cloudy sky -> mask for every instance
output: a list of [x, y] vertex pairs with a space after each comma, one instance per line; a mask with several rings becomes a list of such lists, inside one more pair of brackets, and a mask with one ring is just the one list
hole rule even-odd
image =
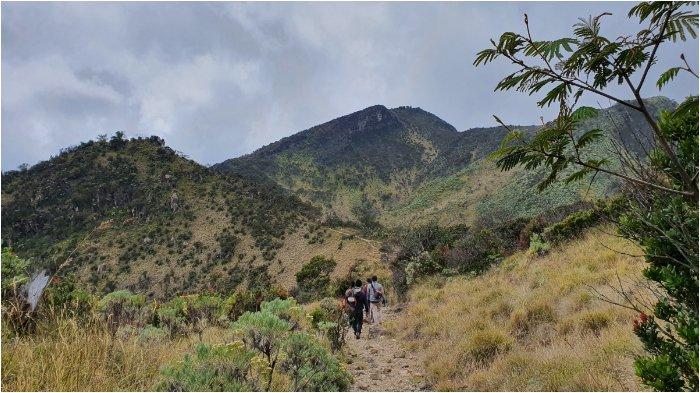
[[[32, 164], [58, 153], [61, 148], [122, 129], [129, 136], [156, 134], [164, 138], [169, 145], [205, 165], [247, 153], [282, 137], [374, 104], [419, 106], [437, 115], [461, 130], [493, 124], [492, 113], [511, 123], [534, 124], [541, 115], [552, 115], [535, 107], [535, 99], [518, 93], [493, 92], [496, 81], [513, 67], [505, 63], [475, 69], [471, 64], [476, 53], [503, 31], [522, 30], [522, 13], [528, 12], [536, 40], [566, 35], [579, 16], [611, 11], [614, 15], [606, 19], [605, 32], [617, 36], [638, 27], [625, 18], [630, 3], [212, 3], [2, 3], [2, 171], [16, 168], [22, 161]], [[658, 69], [679, 64], [678, 55], [684, 51], [697, 71], [697, 41], [674, 45], [661, 52]], [[697, 91], [697, 80], [683, 75], [664, 94], [678, 100]], [[649, 96], [660, 94], [652, 84], [642, 94]], [[588, 104], [608, 106], [608, 102], [595, 98]]]

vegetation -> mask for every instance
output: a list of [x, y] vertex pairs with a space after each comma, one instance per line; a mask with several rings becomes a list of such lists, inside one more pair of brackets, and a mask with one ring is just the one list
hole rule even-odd
[[536, 254], [543, 254], [561, 241], [574, 239], [584, 230], [596, 224], [604, 215], [613, 217], [613, 204], [601, 202], [583, 211], [587, 204], [578, 204], [548, 211], [534, 217], [518, 219], [504, 222], [492, 227], [479, 227], [469, 228], [465, 226], [442, 227], [434, 224], [430, 224], [414, 228], [403, 228], [395, 231], [394, 240], [397, 249], [396, 257], [392, 263], [393, 281], [401, 293], [421, 278], [437, 274], [447, 276], [462, 274], [480, 274], [515, 251], [529, 249]]
[[631, 366], [635, 355], [643, 352], [642, 346], [628, 327], [634, 312], [610, 304], [597, 298], [590, 290], [589, 284], [604, 292], [617, 283], [618, 277], [635, 282], [642, 279], [643, 262], [639, 259], [612, 250], [621, 250], [633, 255], [639, 250], [629, 242], [604, 233], [612, 229], [605, 227], [587, 230], [581, 239], [561, 246], [541, 258], [520, 250], [479, 276], [435, 277], [424, 279], [411, 290], [406, 312], [389, 327], [399, 338], [407, 342], [408, 350], [422, 355], [427, 373], [426, 377], [434, 390], [495, 391], [619, 391], [643, 389]]
[[[239, 173], [262, 182], [274, 182], [306, 200], [321, 206], [331, 216], [344, 223], [352, 222], [372, 229], [379, 223], [389, 226], [403, 225], [407, 222], [423, 225], [438, 218], [443, 225], [480, 223], [492, 226], [509, 219], [534, 216], [542, 212], [544, 206], [551, 208], [574, 204], [584, 199], [604, 197], [616, 189], [616, 183], [608, 177], [599, 176], [599, 182], [583, 189], [569, 185], [556, 185], [539, 196], [531, 192], [532, 185], [538, 183], [546, 173], [519, 172], [504, 182], [486, 160], [488, 154], [498, 149], [500, 141], [508, 132], [501, 128], [478, 128], [460, 132], [435, 116], [418, 108], [401, 107], [392, 109], [375, 106], [309, 129], [264, 147], [249, 155], [219, 163], [213, 168], [226, 173]], [[613, 118], [626, 131], [638, 130], [641, 140], [652, 133], [640, 114], [619, 105], [602, 111], [580, 126], [608, 129], [606, 121]], [[659, 110], [673, 107], [674, 103], [667, 99], [657, 98], [645, 100], [649, 112], [654, 116]], [[599, 156], [604, 154], [610, 146], [594, 140], [589, 146]], [[535, 133], [536, 126], [519, 127], [529, 134]], [[363, 124], [362, 132], [356, 131]]]
[[300, 270], [296, 273], [297, 293], [298, 298], [302, 301], [318, 300], [329, 295], [332, 290], [330, 286], [331, 281], [330, 276], [336, 266], [336, 261], [319, 255], [314, 257], [307, 263], [302, 266]]
[[[177, 297], [165, 303], [147, 302], [144, 295], [136, 295], [124, 290], [112, 292], [99, 299], [80, 290], [73, 284], [63, 284], [65, 280], [50, 285], [38, 310], [22, 317], [33, 319], [37, 324], [32, 331], [20, 330], [7, 319], [13, 299], [3, 298], [3, 365], [2, 384], [9, 390], [232, 390], [346, 390], [351, 379], [331, 350], [338, 343], [318, 338], [319, 324], [311, 326], [294, 299], [275, 299], [260, 302], [250, 298], [250, 292], [237, 293], [225, 298], [212, 294], [195, 294]], [[21, 258], [7, 258], [13, 266], [22, 266]], [[14, 278], [19, 278], [25, 273], [16, 269]]]
[[[523, 131], [511, 130], [496, 153], [499, 166], [506, 171], [520, 165], [530, 170], [543, 167], [549, 174], [537, 187], [543, 190], [564, 176], [567, 183], [604, 173], [625, 181], [627, 204], [618, 228], [622, 236], [640, 243], [649, 263], [644, 276], [659, 286], [652, 289], [657, 300], [649, 311], [635, 299], [625, 296], [624, 306], [641, 312], [634, 328], [650, 355], [639, 357], [635, 363], [637, 373], [647, 385], [657, 390], [698, 390], [698, 155], [698, 97], [690, 97], [673, 112], [663, 112], [657, 120], [642, 99], [641, 92], [661, 46], [673, 41], [697, 37], [698, 16], [695, 4], [688, 2], [642, 2], [632, 7], [628, 15], [646, 26], [640, 32], [611, 40], [601, 35], [602, 19], [607, 13], [581, 20], [574, 28], [574, 36], [544, 41], [533, 39], [526, 14], [525, 19], [526, 34], [507, 32], [491, 48], [480, 51], [474, 62], [476, 66], [504, 57], [518, 68], [498, 83], [496, 90], [516, 90], [533, 94], [549, 88], [538, 105], [559, 104], [558, 117], [530, 138]], [[605, 97], [642, 114], [653, 133], [655, 144], [635, 150], [610, 138], [619, 166], [611, 165], [611, 157], [590, 155], [589, 146], [605, 134], [598, 128], [580, 130], [579, 126], [583, 120], [597, 114], [595, 109], [576, 105], [584, 93]], [[681, 55], [684, 64], [662, 72], [655, 84], [660, 90], [682, 70], [698, 77]], [[626, 101], [609, 93], [607, 88], [616, 82], [629, 88], [635, 100]]]

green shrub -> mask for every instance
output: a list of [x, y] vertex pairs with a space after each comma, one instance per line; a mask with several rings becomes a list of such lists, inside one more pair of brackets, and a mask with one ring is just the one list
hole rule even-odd
[[279, 318], [292, 324], [293, 329], [301, 325], [302, 314], [302, 310], [294, 298], [283, 299], [277, 298], [272, 300], [261, 303], [260, 308], [260, 312], [269, 312]]
[[550, 226], [544, 229], [542, 236], [548, 242], [552, 244], [557, 244], [576, 237], [580, 235], [586, 229], [596, 224], [600, 218], [600, 214], [594, 209], [572, 213], [561, 221]]
[[28, 260], [19, 257], [9, 248], [3, 248], [1, 258], [1, 268], [2, 272], [1, 279], [1, 285], [3, 297], [9, 296], [17, 291], [21, 285], [28, 281], [29, 277], [29, 273], [28, 269], [30, 264]]
[[163, 369], [161, 379], [153, 389], [160, 391], [253, 391], [260, 390], [251, 361], [255, 355], [252, 351], [248, 350], [241, 345], [234, 344], [220, 345], [208, 345], [200, 344], [196, 349], [194, 356], [186, 355], [183, 361]]
[[282, 371], [287, 373], [292, 382], [291, 391], [346, 391], [352, 382], [351, 377], [341, 366], [338, 360], [334, 357], [312, 336], [303, 332], [292, 332], [284, 342], [285, 357], [280, 365]]
[[96, 299], [85, 290], [77, 286], [73, 275], [63, 278], [54, 277], [50, 285], [47, 286], [43, 295], [44, 301], [41, 307], [53, 311], [51, 312], [65, 313], [73, 317], [84, 318], [90, 316], [96, 304]]
[[551, 247], [549, 243], [543, 240], [539, 234], [533, 234], [530, 241], [529, 252], [534, 255], [545, 255], [549, 251]]
[[127, 290], [122, 290], [108, 293], [98, 302], [97, 307], [98, 311], [102, 314], [109, 327], [111, 334], [115, 335], [119, 327], [123, 325], [136, 323], [142, 307], [145, 303], [145, 296], [141, 295], [135, 295]]
[[345, 339], [349, 324], [348, 316], [342, 306], [336, 299], [330, 298], [323, 298], [318, 306], [310, 312], [310, 316], [312, 327], [323, 334], [333, 351], [339, 351], [345, 343]]
[[176, 297], [159, 306], [156, 312], [159, 321], [162, 326], [167, 328], [171, 335], [180, 334], [185, 334], [189, 332], [197, 333], [201, 338], [204, 328], [210, 325], [225, 323], [228, 321], [228, 311], [225, 306], [225, 302], [217, 295], [199, 294], [193, 294]]
[[326, 258], [320, 255], [314, 257], [307, 263], [303, 265], [299, 272], [295, 275], [297, 284], [298, 296], [299, 300], [303, 302], [320, 299], [330, 294], [330, 276], [336, 266], [335, 260], [331, 258]]
[[163, 327], [156, 327], [152, 325], [147, 325], [138, 333], [138, 342], [144, 343], [159, 342], [169, 337], [170, 333], [167, 328]]

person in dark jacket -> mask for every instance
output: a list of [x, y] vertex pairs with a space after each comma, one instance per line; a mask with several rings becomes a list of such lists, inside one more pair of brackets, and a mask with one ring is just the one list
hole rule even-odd
[[354, 282], [354, 287], [348, 290], [348, 298], [354, 298], [354, 303], [349, 305], [354, 308], [350, 316], [352, 326], [356, 339], [360, 338], [363, 322], [363, 311], [368, 314], [369, 310], [369, 303], [367, 295], [362, 290], [362, 281], [358, 279]]

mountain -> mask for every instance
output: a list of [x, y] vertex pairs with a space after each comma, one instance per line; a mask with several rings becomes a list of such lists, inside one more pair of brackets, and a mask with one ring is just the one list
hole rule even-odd
[[[173, 151], [158, 137], [124, 140], [121, 134], [65, 149], [59, 155], [25, 170], [2, 173], [2, 241], [21, 256], [32, 259], [34, 266], [71, 272], [96, 293], [125, 288], [157, 298], [186, 292], [213, 290], [227, 292], [235, 288], [278, 285], [291, 290], [296, 272], [316, 254], [336, 259], [335, 277], [342, 276], [362, 262], [381, 259], [375, 243], [358, 237], [354, 228], [328, 226], [346, 219], [395, 227], [435, 222], [447, 226], [460, 224], [489, 226], [609, 194], [617, 187], [611, 179], [599, 175], [591, 186], [588, 182], [566, 185], [558, 183], [540, 194], [532, 190], [544, 174], [520, 170], [500, 172], [487, 156], [496, 149], [507, 132], [502, 128], [477, 128], [459, 132], [448, 123], [420, 108], [402, 107], [391, 109], [378, 105], [339, 118], [275, 142], [248, 155], [207, 168]], [[602, 128], [636, 151], [648, 147], [649, 131], [637, 114], [615, 105], [582, 124], [581, 129]], [[659, 97], [647, 100], [654, 113], [675, 106], [674, 101]], [[592, 146], [592, 154], [609, 156], [610, 143], [602, 141]], [[513, 126], [531, 133], [538, 128]]]
[[[63, 151], [59, 155], [25, 170], [7, 172], [2, 175], [2, 241], [22, 256], [32, 258], [34, 265], [54, 269], [68, 261], [62, 269], [70, 271], [98, 292], [127, 289], [157, 297], [199, 290], [229, 291], [240, 285], [250, 286], [279, 284], [291, 288], [294, 273], [314, 255], [320, 254], [337, 258], [339, 275], [345, 274], [358, 257], [375, 256], [376, 251], [359, 240], [342, 239], [342, 235], [319, 225], [319, 210], [271, 183], [258, 183], [234, 174], [221, 174], [179, 155], [157, 137], [124, 140], [119, 134], [110, 140], [90, 141]], [[338, 242], [345, 242], [341, 250]]]
[[[500, 172], [487, 156], [497, 149], [508, 130], [502, 127], [475, 128], [460, 132], [448, 123], [423, 109], [404, 106], [392, 109], [376, 105], [300, 132], [263, 147], [253, 153], [216, 164], [213, 169], [279, 185], [308, 202], [321, 207], [326, 215], [337, 216], [344, 220], [363, 221], [369, 217], [390, 226], [436, 221], [447, 225], [459, 223], [490, 223], [505, 219], [537, 214], [545, 207], [551, 208], [605, 195], [615, 189], [612, 180], [600, 175], [590, 189], [588, 183], [565, 185], [558, 184], [539, 195], [531, 191], [543, 174], [521, 171]], [[650, 134], [642, 116], [619, 105], [598, 112], [598, 116], [583, 123], [581, 129], [601, 128], [631, 147], [632, 151], [639, 151]], [[672, 108], [676, 103], [662, 96], [647, 100], [652, 112]], [[538, 126], [511, 126], [532, 134]], [[601, 152], [611, 147], [600, 141], [593, 149]]]

